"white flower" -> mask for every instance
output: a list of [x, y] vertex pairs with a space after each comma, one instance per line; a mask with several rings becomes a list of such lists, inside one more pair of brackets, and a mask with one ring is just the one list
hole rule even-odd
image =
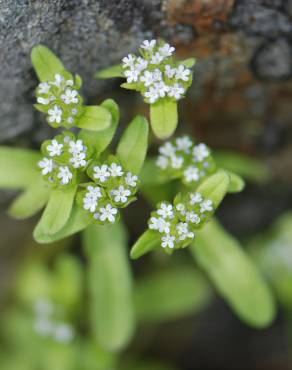
[[148, 91], [144, 94], [147, 99], [148, 97], [148, 99], [150, 103], [151, 104], [155, 103], [159, 97], [159, 91], [157, 91], [156, 87], [152, 86], [151, 86]]
[[101, 207], [100, 209], [100, 213], [99, 218], [101, 221], [105, 221], [107, 220], [111, 223], [113, 223], [115, 220], [116, 215], [118, 211], [116, 211], [118, 210], [110, 205], [112, 204], [108, 204], [104, 207]]
[[152, 57], [150, 61], [151, 64], [159, 64], [163, 61], [164, 57], [158, 52], [157, 52], [153, 55], [152, 56]]
[[171, 164], [172, 168], [176, 169], [180, 169], [183, 165], [184, 159], [183, 157], [179, 157], [174, 155], [172, 156], [171, 157]]
[[126, 174], [125, 181], [128, 186], [135, 187], [137, 184], [138, 178], [135, 174], [134, 176], [131, 172], [129, 172]]
[[174, 216], [173, 209], [172, 205], [168, 204], [162, 203], [157, 211], [157, 214], [164, 218], [168, 218], [172, 219]]
[[159, 49], [160, 54], [164, 57], [164, 58], [169, 57], [172, 55], [175, 50], [175, 48], [171, 46], [167, 43], [165, 44], [161, 47]]
[[210, 211], [209, 212], [213, 211], [213, 202], [210, 200], [205, 200], [201, 203], [200, 208], [200, 212], [202, 213], [206, 211]]
[[67, 118], [67, 122], [71, 124], [74, 122], [74, 118], [71, 116]]
[[168, 222], [164, 219], [160, 217], [159, 218], [153, 217], [151, 217], [150, 220], [149, 228], [153, 230], [157, 230], [161, 233], [166, 232], [164, 233], [169, 233], [170, 231], [170, 223]]
[[192, 223], [198, 224], [201, 221], [199, 216], [196, 213], [192, 212], [187, 212], [186, 215], [186, 220]]
[[161, 98], [165, 97], [167, 93], [169, 90], [169, 86], [167, 85], [162, 81], [155, 83], [155, 87], [158, 93]]
[[184, 172], [184, 177], [186, 182], [198, 181], [200, 178], [199, 171], [197, 167], [193, 166], [188, 166]]
[[148, 87], [153, 84], [154, 81], [152, 72], [148, 71], [145, 71], [143, 75], [140, 77], [140, 81], [143, 82], [146, 87]]
[[193, 204], [201, 203], [203, 200], [203, 198], [201, 194], [199, 193], [190, 193], [190, 205], [195, 205]]
[[169, 162], [168, 158], [162, 155], [161, 155], [157, 158], [156, 162], [155, 162], [158, 167], [162, 169], [166, 169], [168, 166], [168, 160]]
[[146, 69], [148, 65], [148, 64], [147, 60], [144, 59], [140, 57], [138, 57], [136, 62], [135, 67], [138, 72], [140, 72]]
[[89, 210], [90, 212], [94, 212], [96, 210], [97, 204], [97, 199], [94, 198], [89, 196], [90, 197], [85, 196], [83, 199], [83, 207], [85, 210]]
[[154, 40], [144, 40], [141, 45], [140, 47], [145, 50], [150, 51], [154, 48], [156, 44], [156, 40], [152, 39]]
[[56, 326], [53, 334], [54, 338], [57, 342], [63, 343], [67, 343], [71, 341], [72, 340], [74, 336], [74, 332], [73, 328], [69, 325], [64, 323], [62, 323]]
[[78, 92], [76, 90], [72, 90], [68, 88], [65, 91], [65, 93], [61, 95], [61, 99], [63, 100], [65, 104], [78, 103]]
[[175, 98], [177, 100], [179, 100], [182, 96], [184, 94], [185, 90], [181, 84], [175, 83], [174, 85], [170, 86], [169, 87], [168, 96]]
[[162, 74], [160, 70], [159, 69], [155, 69], [152, 73], [153, 77], [153, 81], [156, 82], [161, 82], [162, 80]]
[[88, 186], [87, 187], [88, 192], [86, 193], [86, 197], [90, 197], [95, 198], [95, 199], [100, 198], [102, 197], [101, 188], [97, 186], [90, 186], [92, 185]]
[[130, 83], [137, 82], [138, 80], [139, 75], [139, 71], [135, 69], [129, 69], [124, 72], [125, 77], [127, 78], [127, 82]]
[[176, 209], [183, 215], [185, 215], [186, 211], [185, 213], [185, 205], [181, 203], [179, 203], [176, 205]]
[[47, 175], [47, 174], [52, 172], [54, 168], [54, 164], [53, 160], [45, 157], [40, 161], [39, 160], [38, 165], [42, 170], [42, 175]]
[[111, 176], [115, 177], [119, 177], [123, 175], [122, 167], [119, 165], [115, 163], [112, 163], [109, 168], [109, 169]]
[[62, 109], [58, 106], [56, 105], [55, 104], [53, 108], [48, 110], [49, 119], [48, 117], [49, 122], [53, 122], [60, 123], [62, 118]]
[[70, 159], [70, 163], [72, 164], [74, 168], [78, 168], [86, 166], [87, 162], [85, 159], [86, 158], [86, 154], [82, 152], [80, 153], [73, 154], [73, 155]]
[[71, 111], [73, 115], [76, 115], [78, 112], [79, 111], [75, 108], [74, 107]]
[[83, 141], [81, 140], [77, 140], [76, 142], [72, 140], [69, 143], [69, 150], [68, 148], [69, 153], [74, 154], [78, 154], [83, 151], [84, 151], [85, 147], [84, 148]]
[[56, 156], [60, 156], [62, 154], [63, 144], [59, 143], [58, 142], [56, 139], [53, 139], [51, 142], [51, 144], [47, 146], [47, 150], [48, 150], [50, 156], [52, 157]]
[[162, 243], [161, 244], [162, 247], [164, 248], [168, 247], [172, 249], [174, 248], [175, 237], [170, 235], [171, 234], [167, 234], [161, 238]]
[[74, 84], [73, 80], [69, 79], [71, 80], [66, 80], [66, 85], [69, 86], [73, 86]]
[[73, 177], [73, 175], [71, 171], [70, 171], [68, 166], [61, 166], [60, 165], [59, 170], [57, 177], [61, 180], [61, 184], [65, 185], [69, 183]]
[[183, 136], [185, 137], [177, 138], [176, 141], [177, 149], [185, 152], [188, 153], [190, 148], [192, 147], [193, 143], [191, 139], [187, 136]]
[[51, 86], [46, 82], [42, 82], [44, 83], [40, 83], [38, 87], [39, 87], [38, 92], [41, 94], [48, 94], [50, 90]]
[[44, 105], [46, 105], [50, 103], [50, 99], [47, 99], [42, 97], [38, 97], [37, 99], [37, 103]]
[[204, 143], [199, 143], [201, 144], [196, 145], [193, 150], [193, 154], [195, 159], [196, 160], [200, 162], [202, 161], [210, 155], [210, 152], [208, 148]]
[[167, 157], [173, 157], [171, 156], [175, 155], [176, 148], [170, 142], [166, 142], [163, 146], [160, 146], [159, 151], [159, 153], [166, 156]]
[[44, 318], [38, 318], [34, 324], [34, 331], [38, 334], [42, 336], [48, 336], [52, 333], [53, 329], [53, 324], [50, 319]]
[[108, 170], [108, 166], [104, 164], [105, 165], [99, 166], [97, 166], [93, 167], [94, 174], [93, 175], [94, 179], [98, 179], [99, 181], [103, 183], [103, 182], [107, 181], [110, 176], [110, 172]]
[[191, 73], [189, 69], [185, 68], [183, 65], [179, 65], [176, 71], [175, 77], [177, 80], [188, 81]]
[[123, 66], [123, 68], [133, 68], [134, 66], [134, 65], [136, 58], [134, 55], [130, 54], [128, 54], [128, 56], [123, 58], [122, 60]]
[[165, 68], [165, 75], [169, 78], [173, 78], [176, 72], [176, 68], [171, 68], [171, 66], [170, 65], [166, 65]]
[[113, 189], [111, 192], [111, 193], [114, 197], [114, 201], [118, 203], [118, 202], [125, 203], [127, 202], [129, 196], [131, 195], [131, 191], [129, 190], [124, 188], [124, 186], [120, 185], [118, 189]]
[[64, 79], [64, 77], [59, 74], [55, 74], [55, 80], [51, 83], [54, 85], [58, 87], [60, 87]]
[[179, 240], [185, 240], [187, 238], [192, 238], [194, 237], [194, 233], [189, 231], [187, 222], [186, 223], [181, 222], [176, 225], [176, 229], [179, 235]]

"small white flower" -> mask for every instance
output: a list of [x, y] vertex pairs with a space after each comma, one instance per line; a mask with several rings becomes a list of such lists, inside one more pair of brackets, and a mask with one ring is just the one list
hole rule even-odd
[[94, 174], [93, 175], [94, 179], [98, 179], [99, 181], [103, 183], [103, 182], [107, 181], [110, 176], [110, 172], [108, 170], [108, 166], [104, 164], [105, 165], [99, 166], [97, 166], [93, 167]]
[[172, 168], [176, 169], [180, 169], [183, 165], [184, 161], [184, 158], [182, 157], [177, 156], [173, 155], [171, 158], [171, 164]]
[[122, 60], [123, 66], [123, 68], [133, 68], [134, 66], [135, 60], [136, 62], [136, 57], [134, 55], [130, 54], [128, 54], [128, 56], [123, 58]]
[[169, 162], [168, 158], [162, 155], [161, 155], [157, 158], [156, 162], [155, 162], [158, 167], [162, 169], [166, 169], [168, 166], [168, 160]]
[[86, 166], [87, 162], [85, 159], [86, 158], [86, 154], [82, 152], [74, 154], [73, 155], [70, 159], [70, 163], [72, 164], [74, 168], [78, 168]]
[[138, 57], [136, 63], [135, 62], [135, 67], [138, 72], [141, 72], [147, 68], [148, 64], [147, 60], [144, 59], [140, 57]]
[[65, 185], [69, 183], [72, 180], [73, 176], [72, 172], [70, 171], [68, 166], [61, 166], [60, 165], [59, 170], [57, 177], [61, 180], [61, 184]]
[[164, 219], [160, 217], [159, 218], [153, 217], [151, 217], [150, 220], [149, 228], [153, 230], [157, 230], [161, 233], [166, 232], [164, 233], [169, 233], [170, 231], [170, 223], [168, 222]]
[[69, 118], [68, 116], [67, 122], [71, 124], [74, 122], [74, 119], [71, 115]]
[[109, 168], [110, 173], [112, 177], [119, 177], [123, 176], [123, 174], [122, 167], [119, 165], [115, 163], [112, 163]]
[[170, 65], [166, 65], [165, 68], [165, 75], [169, 78], [173, 78], [176, 72], [176, 68], [171, 68], [171, 66]]
[[145, 50], [149, 51], [153, 51], [151, 50], [155, 47], [156, 43], [156, 40], [152, 39], [154, 40], [144, 40], [141, 45], [140, 47]]
[[84, 151], [85, 147], [84, 148], [83, 141], [81, 140], [77, 140], [76, 142], [72, 140], [69, 143], [69, 150], [68, 148], [69, 153], [74, 154], [72, 155], [78, 154], [83, 151]]
[[192, 205], [200, 203], [203, 201], [203, 198], [201, 194], [199, 193], [190, 193], [190, 205]]
[[78, 112], [79, 111], [75, 108], [74, 107], [71, 111], [73, 115], [76, 115]]
[[153, 55], [152, 56], [152, 57], [150, 61], [151, 64], [160, 64], [163, 60], [164, 59], [163, 55], [162, 55], [158, 52], [157, 52]]
[[140, 81], [143, 82], [146, 87], [148, 87], [154, 83], [153, 75], [152, 72], [149, 71], [145, 71], [143, 75], [140, 77]]
[[177, 100], [181, 99], [185, 91], [185, 90], [181, 84], [175, 83], [174, 85], [170, 86], [169, 87], [168, 96], [175, 98]]
[[50, 90], [51, 86], [46, 82], [42, 82], [44, 83], [40, 83], [38, 87], [39, 87], [38, 92], [41, 94], [48, 94]]
[[161, 47], [159, 49], [160, 54], [164, 57], [162, 58], [165, 58], [170, 57], [173, 53], [175, 50], [175, 48], [171, 46], [167, 43], [166, 43]]
[[177, 138], [176, 141], [176, 145], [178, 150], [183, 151], [186, 153], [189, 153], [189, 149], [192, 147], [193, 143], [191, 139], [187, 136], [183, 136], [185, 137]]
[[172, 205], [168, 204], [162, 203], [157, 211], [157, 214], [164, 218], [168, 218], [172, 219], [174, 216], [173, 209]]
[[150, 104], [152, 104], [156, 102], [159, 97], [159, 91], [157, 91], [156, 87], [152, 86], [150, 86], [149, 90], [144, 94], [146, 98], [148, 98]]
[[48, 150], [50, 156], [52, 157], [56, 156], [60, 156], [62, 154], [63, 144], [59, 143], [58, 142], [56, 139], [53, 139], [51, 142], [51, 144], [47, 146], [47, 150]]
[[47, 175], [47, 174], [52, 172], [55, 166], [53, 160], [45, 157], [40, 161], [39, 160], [38, 165], [42, 170], [42, 175]]
[[196, 145], [193, 150], [194, 159], [197, 161], [201, 162], [202, 161], [210, 155], [210, 152], [208, 148], [204, 143], [199, 143], [201, 144]]
[[206, 211], [210, 211], [209, 212], [213, 211], [213, 202], [210, 200], [205, 200], [201, 203], [200, 208], [200, 212], [202, 213]]
[[61, 323], [55, 327], [53, 335], [55, 340], [58, 342], [63, 343], [67, 343], [71, 341], [74, 337], [74, 332], [73, 328], [69, 325], [64, 323]]
[[159, 97], [163, 98], [164, 97], [166, 96], [169, 90], [169, 86], [167, 85], [162, 81], [155, 83], [155, 87], [159, 95]]
[[186, 215], [186, 220], [192, 223], [198, 224], [201, 221], [199, 216], [196, 213], [192, 212], [187, 212]]
[[87, 197], [86, 195], [83, 199], [83, 207], [85, 210], [89, 210], [91, 212], [95, 212], [97, 205], [97, 200], [95, 198], [91, 197]]
[[200, 178], [199, 171], [197, 167], [193, 166], [188, 166], [184, 172], [184, 178], [186, 182], [198, 181]]
[[114, 201], [118, 203], [120, 202], [122, 203], [126, 203], [128, 199], [128, 198], [131, 194], [131, 191], [127, 189], [124, 188], [124, 186], [120, 185], [118, 189], [113, 189], [111, 192], [111, 193], [114, 197]]
[[194, 237], [194, 233], [189, 231], [187, 222], [186, 223], [181, 222], [177, 224], [176, 229], [179, 235], [179, 240], [183, 241], [184, 240], [187, 238], [192, 238]]
[[46, 318], [38, 318], [34, 324], [34, 330], [37, 334], [46, 337], [44, 336], [49, 336], [53, 332], [54, 326], [51, 320], [50, 320]]
[[139, 75], [139, 71], [135, 69], [129, 69], [124, 72], [125, 77], [127, 78], [127, 82], [130, 83], [137, 82], [138, 80]]
[[59, 106], [55, 105], [54, 106], [53, 108], [48, 110], [48, 114], [49, 116], [48, 121], [52, 123], [53, 122], [60, 123], [62, 119], [62, 110]]
[[153, 81], [156, 82], [161, 82], [162, 80], [162, 72], [158, 69], [156, 68], [152, 73], [153, 77]]
[[71, 139], [70, 136], [66, 135], [63, 140], [64, 140], [64, 141], [67, 145], [69, 143]]
[[191, 73], [191, 71], [183, 66], [184, 65], [179, 65], [176, 71], [175, 77], [177, 80], [188, 81]]
[[90, 197], [95, 198], [95, 199], [100, 198], [102, 197], [101, 188], [97, 186], [90, 186], [92, 185], [88, 186], [87, 187], [88, 192], [86, 193], [86, 197]]
[[172, 249], [174, 248], [175, 237], [170, 235], [171, 234], [167, 234], [161, 238], [162, 243], [161, 244], [162, 247], [164, 248], [168, 247]]
[[64, 77], [59, 74], [55, 74], [55, 80], [51, 83], [54, 85], [58, 87], [60, 87], [63, 81], [64, 81]]
[[61, 99], [63, 100], [65, 104], [78, 103], [78, 92], [76, 90], [72, 90], [68, 88], [65, 91], [65, 93], [61, 95]]
[[176, 205], [176, 209], [183, 215], [185, 215], [186, 211], [185, 210], [185, 205], [181, 203], [179, 203]]
[[47, 99], [42, 97], [38, 97], [37, 99], [37, 103], [44, 105], [46, 105], [50, 103], [50, 99]]
[[73, 86], [74, 84], [73, 80], [69, 79], [71, 80], [66, 80], [66, 85], [69, 86]]
[[167, 157], [173, 157], [171, 156], [175, 155], [176, 150], [175, 146], [173, 146], [170, 142], [166, 142], [164, 145], [160, 146], [159, 151], [159, 153]]
[[134, 175], [130, 172], [129, 172], [126, 174], [125, 181], [127, 185], [132, 187], [136, 187], [138, 179], [139, 178], [135, 175]]
[[113, 223], [115, 220], [116, 215], [118, 211], [116, 211], [118, 210], [110, 205], [112, 204], [108, 204], [104, 207], [101, 207], [100, 210], [100, 214], [99, 218], [101, 221], [105, 221], [107, 220], [111, 223]]

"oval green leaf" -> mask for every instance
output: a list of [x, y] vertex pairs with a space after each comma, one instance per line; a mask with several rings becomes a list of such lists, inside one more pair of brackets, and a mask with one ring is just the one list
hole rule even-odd
[[179, 62], [185, 66], [185, 67], [190, 68], [194, 66], [196, 62], [196, 59], [194, 58], [190, 58], [186, 59]]
[[132, 248], [130, 253], [130, 257], [133, 259], [137, 259], [147, 253], [151, 251], [156, 247], [158, 246], [160, 242], [160, 238], [159, 233], [156, 232], [152, 230], [146, 230], [140, 237], [136, 242]]
[[228, 174], [230, 178], [230, 184], [229, 182], [228, 192], [231, 193], [235, 193], [240, 192], [244, 189], [245, 185], [244, 179], [235, 173], [230, 171], [226, 171]]
[[177, 102], [172, 101], [170, 100], [164, 99], [156, 103], [150, 105], [150, 117], [152, 129], [155, 135], [156, 136], [161, 139], [165, 139], [171, 136], [174, 132], [177, 126], [178, 122]]
[[199, 265], [207, 274], [213, 282], [217, 289], [230, 305], [239, 318], [248, 324], [254, 327], [260, 328], [268, 326], [273, 320], [275, 313], [275, 304], [271, 293], [263, 278], [250, 258], [245, 253], [240, 246], [237, 240], [227, 233], [217, 221], [212, 220], [201, 230], [196, 233], [196, 240], [191, 247], [192, 254]]
[[82, 114], [78, 120], [77, 125], [80, 128], [85, 129], [91, 131], [100, 131], [105, 129], [109, 127], [111, 123], [111, 114], [105, 107], [99, 106], [86, 106]]
[[118, 77], [124, 77], [123, 70], [122, 66], [120, 64], [118, 65], [114, 65], [112, 66], [101, 70], [96, 73], [96, 77], [100, 79], [104, 79]]
[[65, 69], [64, 66], [58, 57], [48, 48], [42, 45], [38, 45], [32, 49], [31, 56], [31, 60], [35, 70], [38, 77], [41, 82], [47, 81], [55, 79], [55, 75], [61, 72]]

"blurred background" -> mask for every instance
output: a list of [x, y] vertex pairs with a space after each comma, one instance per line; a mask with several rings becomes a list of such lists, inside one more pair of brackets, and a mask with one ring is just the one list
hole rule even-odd
[[[38, 149], [41, 142], [53, 132], [34, 109], [34, 90], [38, 82], [30, 63], [30, 49], [39, 42], [49, 47], [59, 56], [70, 71], [79, 73], [84, 81], [83, 93], [89, 102], [99, 102], [108, 97], [114, 98], [121, 108], [121, 130], [137, 112], [147, 115], [147, 108], [137, 94], [119, 88], [120, 80], [99, 81], [93, 78], [96, 71], [120, 61], [127, 53], [136, 51], [143, 39], [161, 37], [174, 45], [180, 58], [195, 57], [194, 80], [185, 100], [179, 105], [180, 121], [177, 134], [188, 134], [218, 150], [230, 150], [259, 160], [270, 170], [267, 181], [250, 180], [242, 193], [228, 196], [219, 210], [219, 218], [227, 229], [238, 238], [266, 275], [273, 289], [278, 302], [277, 318], [269, 328], [261, 330], [251, 329], [241, 322], [213, 289], [193, 311], [141, 325], [134, 339], [124, 354], [124, 369], [238, 370], [292, 370], [291, 350], [292, 342], [292, 217], [289, 213], [292, 205], [292, 106], [291, 102], [292, 84], [292, 1], [286, 0], [60, 0], [43, 1], [5, 0], [0, 2], [0, 144]], [[60, 359], [78, 354], [80, 369], [116, 369], [115, 361], [100, 350], [92, 349], [86, 341], [87, 328], [84, 317], [80, 320], [80, 308], [86, 306], [86, 295], [80, 286], [85, 267], [78, 236], [52, 247], [36, 245], [32, 239], [32, 230], [38, 218], [25, 221], [12, 221], [6, 214], [7, 207], [17, 193], [10, 191], [1, 191], [0, 204], [0, 309], [2, 313], [0, 332], [1, 348], [0, 369], [67, 369]], [[30, 321], [21, 307], [34, 307], [34, 315], [52, 310], [51, 304], [35, 293], [52, 286], [46, 274], [63, 274], [63, 267], [72, 285], [71, 272], [76, 278], [76, 290], [68, 300], [70, 322], [78, 322], [81, 341], [66, 346], [66, 356], [58, 346], [42, 352], [48, 344], [29, 334]], [[151, 207], [142, 199], [124, 213], [129, 232], [129, 246], [144, 229]], [[154, 267], [151, 258], [131, 264], [137, 277]], [[73, 327], [63, 322], [59, 344], [74, 337]], [[34, 366], [24, 364], [25, 352], [34, 357], [36, 351], [48, 360], [45, 365], [38, 359], [33, 359]], [[70, 246], [62, 261], [56, 261], [55, 256]], [[154, 154], [159, 143], [157, 139], [150, 151]], [[82, 356], [93, 360], [86, 365]], [[23, 345], [31, 341], [30, 349]], [[135, 363], [137, 357], [144, 359]]]

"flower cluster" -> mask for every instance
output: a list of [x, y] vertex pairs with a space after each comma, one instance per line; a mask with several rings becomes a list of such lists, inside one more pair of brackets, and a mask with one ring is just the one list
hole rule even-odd
[[140, 47], [140, 56], [136, 56], [131, 54], [123, 58], [122, 62], [123, 72], [128, 84], [132, 84], [132, 87], [141, 92], [147, 103], [153, 104], [161, 99], [166, 98], [176, 101], [181, 99], [192, 82], [192, 72], [183, 63], [175, 62], [172, 56], [175, 50], [175, 48], [162, 41], [150, 40], [152, 41], [145, 40]]
[[82, 191], [79, 196], [79, 200], [84, 210], [88, 211], [92, 219], [96, 222], [103, 224], [107, 223], [111, 224], [115, 222], [119, 215], [119, 208], [124, 208], [136, 198], [134, 196], [137, 190], [138, 177], [130, 172], [126, 172], [113, 156], [107, 163], [99, 164], [95, 163], [91, 164], [88, 170], [88, 176], [95, 182], [92, 182], [85, 184], [85, 190]]
[[54, 81], [41, 82], [38, 86], [36, 92], [37, 101], [36, 108], [42, 112], [47, 114], [47, 122], [53, 127], [61, 127], [70, 128], [74, 126], [77, 118], [82, 112], [82, 105], [83, 101], [78, 92], [81, 86], [81, 79], [78, 75], [74, 78], [69, 72], [65, 71], [61, 74], [56, 74]]
[[195, 231], [203, 226], [203, 225], [213, 213], [214, 209], [212, 201], [208, 199], [204, 199], [200, 193], [188, 193], [183, 196], [178, 194], [173, 205], [167, 202], [160, 203], [156, 211], [152, 212], [148, 223], [149, 229], [156, 231], [161, 234], [161, 245], [165, 251], [170, 253], [175, 249], [186, 247], [192, 242], [195, 237]]
[[64, 132], [63, 134], [57, 135], [54, 139], [45, 141], [42, 145], [42, 152], [45, 156], [37, 163], [45, 180], [49, 182], [50, 185], [55, 186], [68, 186], [76, 183], [78, 174], [86, 169], [90, 161], [91, 153], [90, 149], [86, 146], [82, 140], [76, 138], [72, 132]]
[[171, 178], [181, 178], [186, 185], [196, 183], [216, 171], [216, 166], [211, 154], [210, 149], [203, 143], [195, 145], [190, 137], [184, 136], [177, 139], [171, 142], [167, 142], [159, 148], [159, 155], [156, 161], [156, 165], [162, 170], [167, 172]]
[[45, 299], [40, 299], [35, 303], [34, 308], [34, 313], [35, 317], [34, 322], [34, 331], [39, 335], [44, 338], [50, 338], [58, 342], [63, 343], [67, 343], [71, 342], [74, 338], [74, 329], [71, 324], [64, 321], [62, 317], [63, 315], [64, 308], [56, 305], [49, 300]]

